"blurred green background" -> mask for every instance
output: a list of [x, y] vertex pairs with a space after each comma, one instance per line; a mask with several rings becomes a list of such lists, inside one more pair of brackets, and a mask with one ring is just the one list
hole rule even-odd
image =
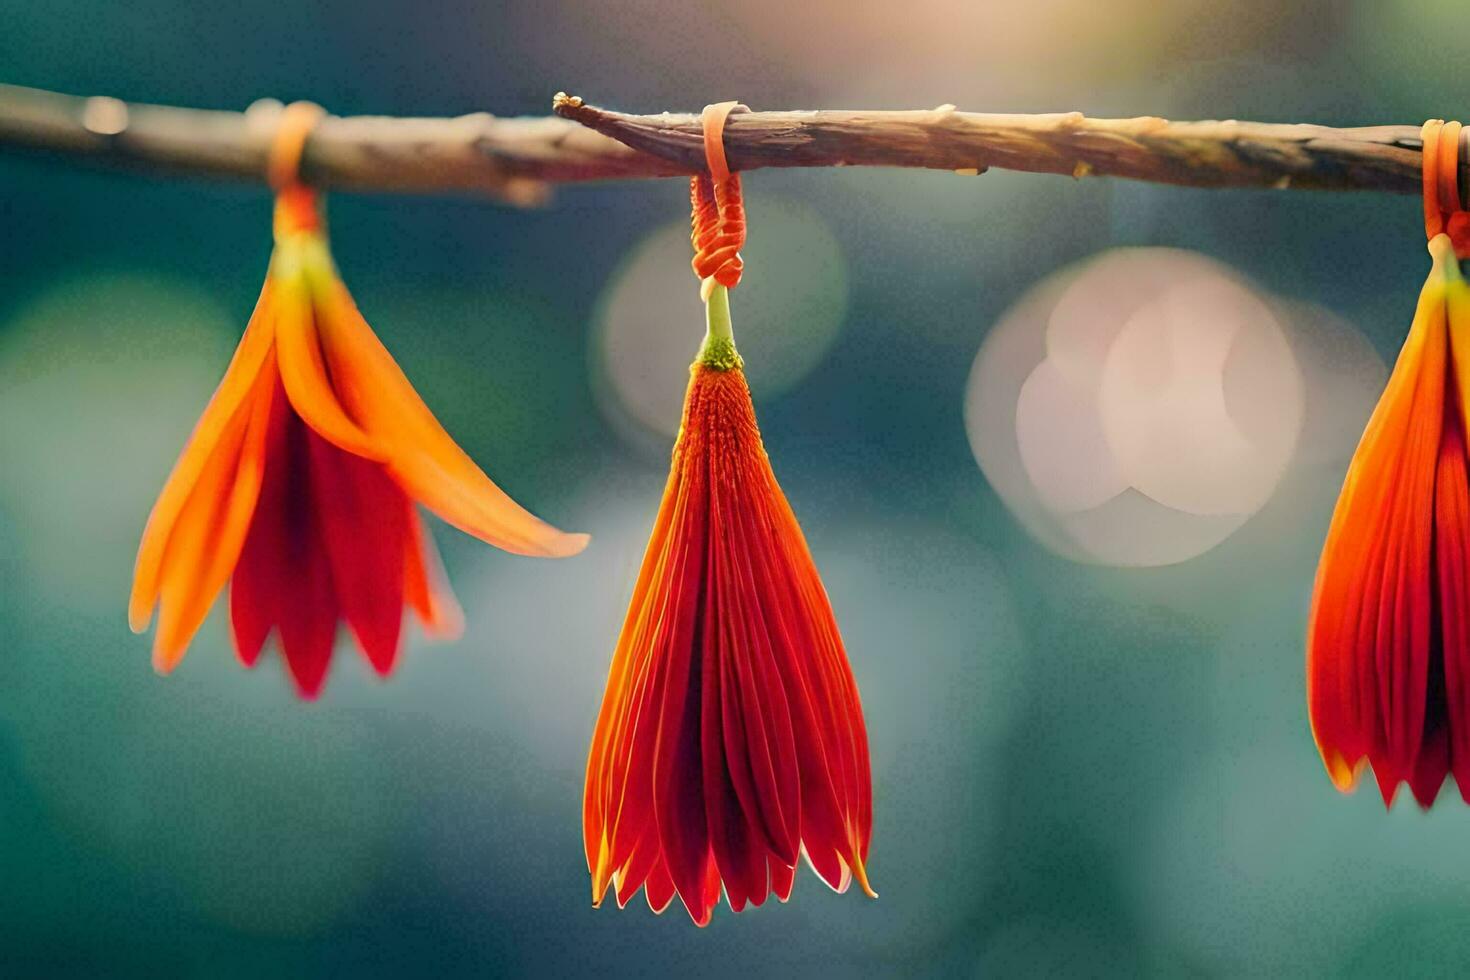
[[[1304, 713], [1302, 638], [1315, 559], [1347, 458], [1292, 465], [1264, 508], [1215, 549], [1169, 568], [1123, 569], [1058, 558], [1022, 529], [977, 466], [962, 411], [975, 352], [1006, 310], [1055, 269], [1117, 245], [1166, 245], [1205, 253], [1277, 296], [1324, 306], [1393, 357], [1427, 266], [1417, 200], [1374, 195], [1204, 191], [1045, 176], [850, 170], [754, 173], [747, 278], [733, 305], [769, 451], [824, 574], [862, 688], [872, 743], [876, 805], [870, 872], [882, 899], [832, 895], [804, 870], [792, 900], [694, 928], [681, 911], [590, 909], [579, 825], [582, 766], [608, 663], [667, 468], [667, 419], [701, 329], [679, 235], [688, 200], [681, 180], [563, 188], [545, 210], [517, 211], [470, 199], [334, 195], [332, 246], [360, 306], [451, 433], [516, 497], [560, 527], [593, 533], [587, 553], [562, 563], [512, 558], [434, 526], [469, 625], [463, 642], [436, 649], [413, 637], [396, 677], [380, 685], [344, 640], [320, 704], [297, 704], [274, 654], [251, 672], [235, 663], [218, 609], [177, 672], [160, 680], [124, 619], [133, 553], [152, 499], [231, 353], [269, 256], [270, 201], [263, 188], [94, 171], [40, 155], [0, 154], [0, 974], [120, 976], [686, 975], [1201, 976], [1462, 974], [1470, 951], [1470, 820], [1451, 786], [1428, 815], [1403, 802], [1387, 815], [1372, 789], [1340, 798], [1320, 768]], [[925, 107], [1373, 124], [1464, 114], [1455, 87], [1470, 50], [1457, 0], [1260, 3], [1033, 0], [1024, 4], [618, 3], [133, 2], [0, 0], [0, 81], [124, 99], [238, 109], [260, 96], [315, 99], [338, 114], [544, 114], [558, 88], [633, 112], [684, 109], [735, 96], [757, 108]], [[640, 382], [647, 345], [673, 352], [675, 366]]]

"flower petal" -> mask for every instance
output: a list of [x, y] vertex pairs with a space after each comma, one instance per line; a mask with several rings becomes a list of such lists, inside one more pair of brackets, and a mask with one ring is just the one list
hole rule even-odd
[[1400, 780], [1412, 777], [1424, 737], [1427, 693], [1431, 673], [1433, 504], [1444, 425], [1448, 363], [1446, 281], [1458, 274], [1447, 238], [1430, 243], [1436, 264], [1421, 294], [1417, 311], [1394, 371], [1354, 455], [1329, 529], [1318, 572], [1308, 633], [1308, 700], [1314, 735], [1328, 770], [1339, 789], [1351, 789], [1364, 757], [1370, 759], [1387, 803]]
[[308, 436], [312, 491], [331, 566], [334, 587], [344, 615], [366, 657], [379, 674], [386, 677], [393, 669], [399, 649], [405, 594], [405, 551], [410, 503], [382, 465], [343, 452], [312, 432]]
[[445, 432], [358, 311], [345, 287], [330, 270], [316, 270], [311, 284], [319, 320], [318, 327], [337, 390], [349, 411], [384, 446], [390, 467], [410, 494], [453, 526], [514, 554], [561, 558], [578, 553], [587, 545], [587, 535], [564, 533], [526, 511], [489, 479]]
[[[663, 856], [672, 881], [695, 923], [702, 926], [708, 923], [713, 905], [704, 902], [712, 858], [703, 784], [700, 717], [700, 691], [702, 663], [690, 654], [695, 650], [699, 595], [693, 590], [669, 605], [672, 619], [666, 641], [660, 638], [668, 653], [654, 658], [660, 693], [652, 766], [653, 806]], [[705, 559], [705, 539], [703, 534], [687, 533], [679, 561], [686, 573], [682, 580], [697, 587]], [[674, 575], [680, 575], [680, 565], [675, 566]], [[632, 779], [644, 774], [633, 772]]]
[[262, 480], [274, 382], [274, 367], [269, 353], [249, 395], [222, 432], [170, 534], [162, 559], [159, 623], [154, 646], [154, 669], [167, 674], [179, 661], [235, 567], [256, 508]]
[[1470, 427], [1470, 287], [1452, 279], [1447, 290], [1447, 317], [1456, 386], [1451, 410], [1447, 412], [1435, 493], [1435, 554], [1440, 617], [1438, 643], [1441, 653], [1441, 680], [1447, 763], [1454, 776], [1462, 797], [1470, 803], [1470, 479], [1465, 433]]
[[381, 460], [385, 453], [344, 410], [326, 370], [310, 290], [303, 275], [284, 276], [278, 287], [280, 295], [277, 340], [282, 380], [295, 412], [323, 438], [344, 451], [372, 460]]
[[313, 700], [319, 693], [329, 665], [336, 634], [339, 611], [325, 536], [312, 491], [308, 440], [314, 436], [278, 388], [268, 441], [268, 459], [259, 504], [231, 583], [231, 614], [237, 650], [244, 664], [253, 665], [271, 628], [278, 629], [282, 653], [301, 697]]
[[464, 615], [450, 587], [432, 537], [423, 526], [411, 502], [406, 503], [407, 540], [404, 552], [404, 582], [405, 600], [415, 612], [428, 635], [436, 639], [451, 640], [459, 638], [464, 630]]
[[[683, 520], [686, 503], [677, 469], [672, 474], [649, 541], [626, 621], [612, 661], [607, 687], [590, 748], [584, 795], [584, 845], [592, 878], [594, 906], [600, 902], [615, 872], [624, 875], [619, 891], [642, 884], [641, 869], [628, 870], [628, 865], [644, 848], [658, 853], [657, 830], [653, 814], [652, 773], [660, 695], [654, 668], [657, 630], [668, 627], [663, 615], [669, 601], [664, 576], [674, 560], [675, 536], [671, 527]], [[687, 579], [696, 573], [691, 569], [684, 573]]]
[[[740, 371], [695, 369], [668, 483], [621, 634], [589, 754], [583, 829], [595, 904], [614, 881], [620, 906], [642, 886], [655, 910], [677, 892], [696, 924], [706, 925], [723, 889], [733, 909], [791, 895], [796, 860], [804, 852], [817, 872], [840, 891], [856, 876], [870, 895], [864, 867], [872, 820], [869, 764], [860, 703], [824, 589], [762, 447], [747, 386]], [[650, 821], [658, 833], [650, 848]]]
[[[801, 789], [801, 840], [809, 864], [829, 886], [840, 893], [849, 886], [852, 870], [861, 869], [871, 831], [871, 786], [866, 734], [856, 687], [830, 605], [793, 512], [766, 467], [770, 487], [758, 523], [773, 528], [776, 545], [755, 564], [759, 594], [780, 598], [782, 611], [772, 617], [786, 624], [783, 642], [772, 647], [790, 710]], [[858, 875], [865, 892], [873, 897], [864, 875]]]
[[675, 895], [675, 888], [666, 866], [663, 862], [659, 861], [650, 872], [645, 890], [646, 899], [651, 910], [656, 914], [660, 914], [665, 911]]
[[158, 596], [161, 569], [169, 536], [227, 428], [251, 393], [272, 346], [274, 319], [271, 282], [267, 279], [241, 340], [219, 385], [196, 425], [149, 516], [137, 556], [128, 613], [130, 628], [137, 633], [146, 629]]
[[777, 860], [773, 857], [769, 863], [771, 882], [771, 890], [782, 903], [788, 901], [794, 886], [795, 872], [795, 866]]
[[232, 632], [237, 656], [246, 667], [253, 667], [270, 633], [280, 622], [282, 604], [290, 599], [294, 586], [290, 560], [298, 545], [287, 519], [288, 495], [291, 485], [288, 475], [290, 446], [287, 434], [292, 412], [281, 381], [275, 378], [265, 445], [265, 467], [255, 513], [230, 582], [229, 604]]

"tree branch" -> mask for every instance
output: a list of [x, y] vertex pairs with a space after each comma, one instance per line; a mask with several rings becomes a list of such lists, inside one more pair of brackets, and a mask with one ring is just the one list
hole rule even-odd
[[[728, 159], [734, 171], [771, 167], [887, 166], [984, 172], [988, 167], [1075, 176], [1098, 175], [1197, 187], [1255, 187], [1379, 191], [1408, 194], [1421, 193], [1420, 127], [1403, 125], [1348, 128], [1232, 121], [1172, 122], [1161, 118], [1093, 119], [1076, 112], [1026, 115], [962, 112], [949, 105], [930, 110], [884, 111], [795, 111], [740, 113], [730, 116], [724, 131]], [[598, 108], [560, 92], [552, 104], [555, 112], [692, 173], [704, 165], [704, 153], [698, 115], [629, 115]], [[1470, 176], [1470, 162], [1461, 162], [1462, 188]]]
[[[478, 113], [454, 118], [324, 117], [312, 132], [301, 163], [304, 179], [319, 186], [347, 190], [402, 192], [477, 192], [523, 206], [543, 202], [551, 183], [627, 177], [668, 176], [680, 170], [576, 124], [554, 117], [504, 118]], [[87, 158], [96, 162], [138, 170], [262, 182], [279, 103], [261, 101], [243, 113], [124, 103], [108, 97], [85, 98], [0, 84], [0, 146], [22, 147]]]
[[[1094, 174], [1189, 186], [1299, 188], [1420, 193], [1419, 126], [1337, 127], [1239, 122], [1171, 122], [1158, 118], [1090, 119], [1078, 113], [1018, 115], [960, 112], [948, 106], [917, 111], [792, 111], [743, 113], [730, 117], [725, 133], [728, 156], [735, 170], [769, 167], [898, 166], [980, 173], [990, 167], [1078, 176]], [[597, 108], [559, 93], [552, 118], [499, 118], [483, 113], [453, 118], [325, 117], [313, 132], [301, 163], [305, 180], [327, 188], [397, 192], [479, 192], [523, 206], [540, 202], [554, 183], [686, 175], [704, 167], [699, 118], [689, 114], [630, 115]], [[0, 84], [0, 147], [22, 147], [148, 171], [261, 181], [278, 103], [259, 103], [244, 113], [129, 104], [105, 97], [83, 98]], [[1461, 163], [1461, 188], [1470, 187], [1470, 163]]]

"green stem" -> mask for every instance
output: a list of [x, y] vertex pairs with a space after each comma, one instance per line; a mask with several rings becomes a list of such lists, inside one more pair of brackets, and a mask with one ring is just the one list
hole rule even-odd
[[696, 364], [715, 370], [724, 371], [743, 368], [743, 361], [735, 347], [729, 306], [728, 291], [724, 285], [715, 285], [706, 302], [707, 331], [696, 360]]

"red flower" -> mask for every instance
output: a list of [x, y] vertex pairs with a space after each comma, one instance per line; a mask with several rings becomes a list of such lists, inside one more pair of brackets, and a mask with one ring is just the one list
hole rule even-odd
[[1307, 685], [1312, 731], [1332, 781], [1342, 791], [1353, 789], [1365, 763], [1372, 765], [1385, 804], [1391, 804], [1401, 781], [1407, 781], [1420, 806], [1432, 805], [1448, 773], [1453, 772], [1462, 796], [1470, 802], [1470, 485], [1467, 481], [1467, 415], [1470, 411], [1470, 294], [1455, 255], [1470, 252], [1470, 231], [1454, 185], [1459, 125], [1426, 124], [1424, 145], [1426, 214], [1433, 265], [1397, 363], [1352, 460], [1331, 523], [1318, 570], [1308, 632]]
[[859, 696], [829, 602], [797, 521], [770, 468], [739, 357], [730, 339], [726, 290], [720, 285], [710, 298], [711, 333], [693, 367], [669, 479], [616, 652], [590, 751], [584, 801], [584, 840], [596, 905], [612, 884], [621, 907], [643, 886], [653, 911], [662, 912], [677, 891], [696, 924], [706, 925], [723, 889], [733, 910], [790, 895], [799, 854], [830, 887], [842, 892], [853, 878], [872, 896], [865, 869], [873, 820], [868, 752]]
[[339, 620], [346, 621], [376, 672], [386, 676], [397, 661], [405, 605], [436, 635], [456, 635], [462, 616], [442, 577], [432, 541], [421, 525], [413, 503], [420, 503], [453, 525], [509, 552], [558, 557], [580, 552], [588, 538], [563, 533], [528, 514], [495, 485], [445, 433], [360, 314], [333, 265], [313, 192], [295, 184], [282, 190], [276, 203], [276, 247], [259, 301], [227, 372], [170, 476], [150, 516], [139, 550], [128, 616], [134, 631], [146, 629], [156, 603], [160, 609], [153, 664], [163, 674], [178, 664], [220, 590], [229, 582], [231, 620], [238, 657], [252, 667], [273, 628], [301, 697], [318, 695], [331, 657]]

